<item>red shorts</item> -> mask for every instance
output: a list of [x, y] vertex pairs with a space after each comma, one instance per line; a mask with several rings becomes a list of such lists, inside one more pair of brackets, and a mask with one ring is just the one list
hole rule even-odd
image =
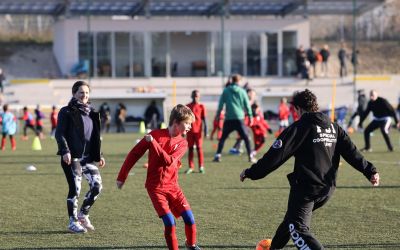
[[190, 148], [193, 147], [195, 145], [199, 148], [201, 148], [203, 143], [202, 135], [201, 132], [196, 133], [190, 132], [188, 133], [187, 134], [188, 147]]
[[178, 186], [177, 188], [165, 190], [159, 189], [150, 189], [152, 190], [147, 189], [148, 194], [159, 217], [161, 217], [171, 212], [178, 219], [182, 213], [187, 210], [191, 209], [189, 204], [186, 199], [181, 189]]

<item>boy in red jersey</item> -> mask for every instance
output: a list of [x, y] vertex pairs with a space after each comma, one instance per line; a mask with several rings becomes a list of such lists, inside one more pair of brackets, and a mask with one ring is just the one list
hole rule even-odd
[[187, 174], [191, 174], [194, 170], [194, 146], [196, 146], [197, 153], [198, 157], [199, 169], [200, 174], [205, 172], [204, 165], [204, 157], [202, 145], [203, 145], [202, 130], [202, 126], [204, 130], [204, 135], [207, 136], [207, 130], [206, 111], [205, 106], [199, 102], [200, 100], [200, 94], [198, 90], [193, 90], [191, 96], [192, 102], [186, 105], [188, 107], [191, 109], [195, 117], [195, 121], [192, 124], [192, 129], [188, 132], [186, 137], [188, 142], [188, 148], [189, 146], [188, 154], [189, 168], [184, 172]]
[[213, 129], [210, 135], [210, 140], [213, 140], [213, 137], [216, 132], [217, 134], [217, 140], [221, 140], [220, 139], [222, 135], [222, 131], [223, 125], [225, 114], [224, 110], [221, 110], [221, 112], [219, 118], [214, 119], [213, 124]]
[[117, 187], [121, 189], [124, 184], [130, 170], [134, 165], [144, 154], [149, 149], [148, 162], [149, 164], [145, 186], [155, 209], [158, 215], [163, 221], [165, 229], [164, 234], [168, 248], [172, 250], [178, 250], [178, 241], [175, 232], [175, 221], [174, 217], [182, 216], [185, 224], [186, 244], [186, 249], [201, 250], [196, 244], [196, 227], [193, 214], [189, 205], [178, 183], [178, 171], [181, 165], [181, 159], [185, 153], [187, 148], [187, 141], [183, 136], [191, 129], [191, 125], [195, 118], [191, 110], [182, 104], [179, 104], [171, 111], [168, 128], [164, 129], [157, 129], [152, 131], [143, 138], [128, 154], [121, 168], [116, 181]]
[[272, 135], [272, 131], [268, 123], [264, 118], [263, 114], [257, 102], [255, 101], [252, 105], [252, 111], [254, 116], [253, 121], [253, 125], [252, 123], [251, 129], [253, 133], [254, 144], [254, 148], [253, 155], [256, 155], [263, 146], [265, 143], [265, 138], [267, 135], [267, 131]]

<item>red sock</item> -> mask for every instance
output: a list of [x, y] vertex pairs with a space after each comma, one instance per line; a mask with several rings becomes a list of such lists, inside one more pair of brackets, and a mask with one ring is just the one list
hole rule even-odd
[[197, 150], [199, 165], [200, 166], [204, 166], [204, 155], [203, 151], [201, 147], [198, 147]]
[[194, 167], [194, 160], [193, 162], [194, 158], [194, 152], [193, 148], [194, 147], [190, 148], [189, 147], [188, 154], [189, 167], [193, 169]]
[[1, 149], [4, 149], [5, 147], [6, 139], [4, 136], [1, 141]]
[[16, 148], [16, 141], [14, 137], [13, 137], [11, 138], [10, 138], [12, 149], [15, 150]]
[[178, 242], [175, 231], [176, 227], [174, 226], [165, 226], [164, 237], [165, 235], [166, 242], [169, 250], [179, 250], [178, 243]]
[[192, 225], [185, 224], [185, 229], [186, 241], [189, 246], [194, 246], [192, 245], [196, 244], [196, 224], [192, 224]]

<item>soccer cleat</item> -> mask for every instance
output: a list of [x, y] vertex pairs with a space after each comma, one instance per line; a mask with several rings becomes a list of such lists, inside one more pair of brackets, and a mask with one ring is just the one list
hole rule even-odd
[[87, 232], [86, 228], [83, 227], [79, 222], [74, 220], [75, 219], [71, 219], [69, 224], [68, 227], [69, 231], [73, 233], [85, 233]]
[[185, 245], [187, 250], [201, 250], [201, 248], [196, 244], [192, 246], [189, 246], [186, 241]]
[[94, 226], [92, 225], [89, 219], [89, 215], [85, 215], [81, 213], [79, 213], [78, 218], [78, 219], [80, 223], [84, 228], [88, 230], [93, 231], [95, 230]]
[[193, 169], [192, 168], [188, 168], [185, 172], [185, 174], [189, 174], [193, 173]]
[[202, 165], [199, 169], [199, 172], [202, 174], [206, 173], [205, 172], [205, 170], [203, 166]]

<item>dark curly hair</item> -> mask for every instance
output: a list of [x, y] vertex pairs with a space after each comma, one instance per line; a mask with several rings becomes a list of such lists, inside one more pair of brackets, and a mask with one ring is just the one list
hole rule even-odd
[[303, 90], [305, 91], [296, 91], [293, 95], [291, 103], [296, 107], [298, 107], [302, 109], [307, 112], [317, 112], [319, 108], [317, 101], [317, 97], [308, 89]]

